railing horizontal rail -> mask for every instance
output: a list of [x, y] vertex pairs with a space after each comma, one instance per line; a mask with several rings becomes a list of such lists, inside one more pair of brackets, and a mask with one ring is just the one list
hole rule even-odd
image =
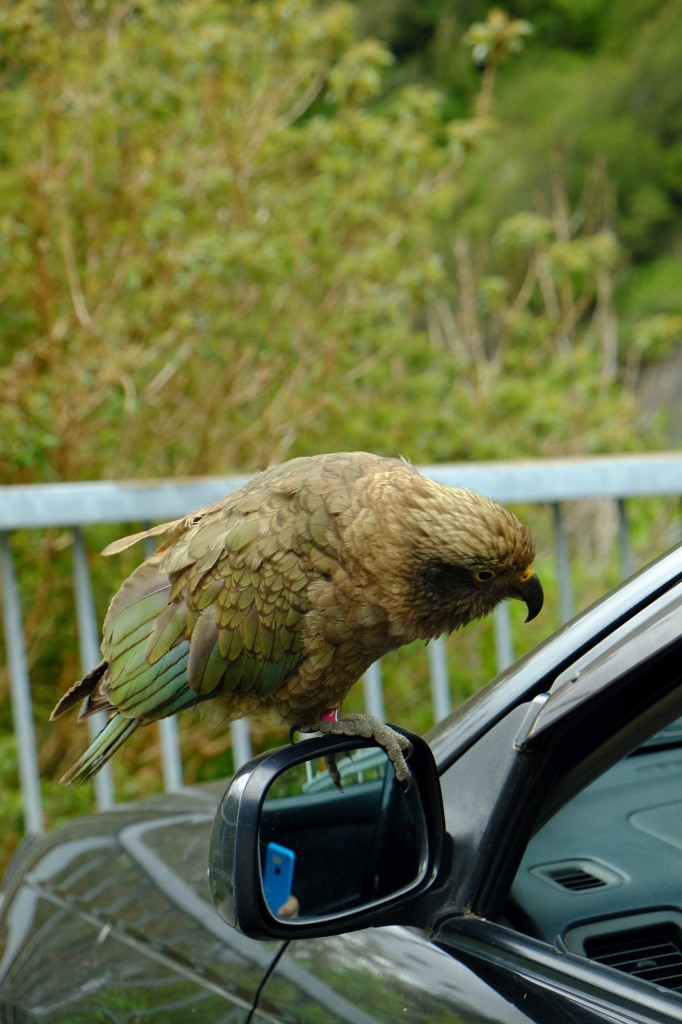
[[588, 459], [573, 458], [501, 462], [469, 463], [419, 467], [425, 475], [451, 485], [479, 490], [500, 501], [511, 503], [534, 502], [550, 503], [584, 499], [679, 495], [682, 491], [682, 453], [657, 453], [645, 455], [594, 456]]
[[[646, 455], [599, 456], [588, 459], [568, 459], [426, 465], [418, 468], [427, 476], [450, 485], [478, 490], [503, 502], [553, 502], [603, 497], [619, 498], [679, 494], [682, 490], [682, 453], [657, 453]], [[218, 500], [247, 481], [246, 475], [130, 481], [103, 481], [0, 486], [0, 530], [32, 529], [41, 527], [80, 526], [102, 523], [139, 522], [161, 518], [171, 520]]]

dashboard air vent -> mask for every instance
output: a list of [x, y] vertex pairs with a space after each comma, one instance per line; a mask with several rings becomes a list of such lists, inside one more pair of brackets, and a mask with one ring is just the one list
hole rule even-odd
[[679, 930], [671, 925], [662, 924], [658, 926], [636, 931], [619, 932], [587, 938], [584, 943], [585, 953], [589, 958], [663, 987], [682, 992], [682, 944]]
[[616, 886], [622, 884], [622, 877], [604, 865], [584, 859], [576, 859], [536, 866], [531, 869], [532, 874], [555, 887], [574, 893], [581, 893]]
[[579, 867], [553, 871], [552, 876], [554, 882], [562, 887], [571, 891], [583, 891], [605, 887], [607, 882], [591, 873], [586, 871]]

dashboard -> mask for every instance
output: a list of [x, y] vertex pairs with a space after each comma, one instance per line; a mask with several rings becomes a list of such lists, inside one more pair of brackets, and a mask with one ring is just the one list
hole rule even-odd
[[676, 721], [609, 770], [569, 802], [535, 834], [528, 845], [513, 884], [505, 916], [513, 928], [563, 948], [682, 991], [682, 722]]

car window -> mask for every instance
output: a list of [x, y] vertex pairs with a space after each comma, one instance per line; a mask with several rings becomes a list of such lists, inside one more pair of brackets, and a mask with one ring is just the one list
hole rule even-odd
[[508, 923], [523, 932], [675, 990], [682, 991], [682, 731], [682, 719], [678, 718], [641, 744], [635, 752], [622, 759], [562, 807], [530, 840], [515, 878], [505, 912]]

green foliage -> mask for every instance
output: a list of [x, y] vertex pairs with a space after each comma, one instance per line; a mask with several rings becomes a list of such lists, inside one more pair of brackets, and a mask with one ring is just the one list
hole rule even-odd
[[639, 317], [655, 315], [659, 313], [676, 314], [682, 313], [682, 291], [680, 287], [680, 260], [674, 255], [664, 255], [659, 258], [635, 268], [628, 280], [628, 286], [623, 295], [620, 303], [622, 315], [629, 320]]
[[391, 55], [379, 42], [353, 39], [353, 9], [336, 3], [314, 14], [308, 2], [223, 5], [213, 0], [180, 5], [140, 4], [132, 16], [128, 5], [108, 5], [50, 34], [46, 9], [35, 5], [27, 22], [4, 14], [5, 45], [13, 56], [4, 103], [4, 178], [5, 300], [0, 307], [0, 325], [15, 327], [0, 351], [4, 392], [2, 468], [5, 479], [44, 479], [197, 472], [264, 463], [295, 452], [301, 435], [307, 448], [324, 443], [315, 425], [329, 403], [328, 382], [336, 378], [335, 399], [348, 411], [365, 366], [398, 359], [418, 311], [444, 281], [432, 229], [451, 207], [453, 194], [438, 94], [412, 85], [376, 111], [371, 106]]
[[[0, 25], [6, 55], [0, 150], [0, 257], [6, 282], [0, 302], [0, 381], [3, 387], [1, 470], [6, 481], [198, 473], [261, 465], [307, 451], [352, 447], [402, 452], [415, 460], [563, 451], [566, 445], [601, 451], [635, 444], [630, 401], [611, 383], [618, 370], [610, 359], [606, 383], [599, 378], [606, 361], [596, 335], [608, 318], [620, 248], [606, 225], [602, 179], [587, 215], [577, 208], [578, 230], [560, 223], [556, 211], [517, 210], [489, 227], [490, 249], [450, 240], [469, 161], [500, 158], [489, 128], [494, 74], [529, 34], [529, 25], [495, 10], [472, 26], [466, 42], [486, 63], [472, 117], [449, 121], [447, 97], [423, 82], [383, 91], [395, 60], [384, 44], [358, 34], [354, 8], [341, 2], [315, 8], [310, 1], [223, 4], [216, 0], [178, 5], [112, 3], [64, 8], [22, 2], [5, 10]], [[576, 435], [568, 379], [602, 399], [586, 411]], [[643, 193], [638, 208], [644, 217], [655, 216], [653, 193]], [[605, 417], [622, 425], [617, 433], [600, 429]]]
[[520, 0], [515, 7], [516, 13], [530, 20], [545, 46], [585, 51], [593, 51], [604, 38], [611, 4], [606, 0]]
[[[504, 215], [528, 206], [528, 197], [533, 195], [533, 205], [552, 203], [553, 181], [560, 177], [568, 191], [569, 201], [577, 206], [595, 167], [602, 167], [609, 185], [609, 224], [630, 257], [638, 262], [659, 258], [663, 250], [673, 250], [680, 242], [679, 204], [682, 193], [682, 160], [680, 146], [680, 92], [682, 86], [676, 41], [682, 28], [682, 3], [645, 2], [624, 8], [598, 0], [588, 0], [583, 4], [539, 4], [530, 0], [514, 9], [533, 23], [535, 30], [525, 57], [505, 69], [504, 89], [498, 92], [496, 109], [501, 131], [464, 174], [467, 184], [478, 198], [481, 184], [496, 176], [500, 187], [485, 197], [492, 201], [485, 211], [487, 230]], [[582, 42], [572, 32], [571, 19], [586, 32]]]
[[658, 314], [643, 320], [638, 323], [633, 334], [633, 344], [648, 360], [654, 360], [670, 354], [673, 350], [674, 346], [682, 344], [682, 315]]
[[463, 41], [466, 46], [470, 47], [474, 61], [480, 65], [500, 64], [508, 55], [521, 52], [524, 38], [532, 34], [533, 28], [529, 22], [516, 19], [510, 19], [505, 12], [498, 8], [492, 8], [484, 22], [474, 22], [464, 36]]

